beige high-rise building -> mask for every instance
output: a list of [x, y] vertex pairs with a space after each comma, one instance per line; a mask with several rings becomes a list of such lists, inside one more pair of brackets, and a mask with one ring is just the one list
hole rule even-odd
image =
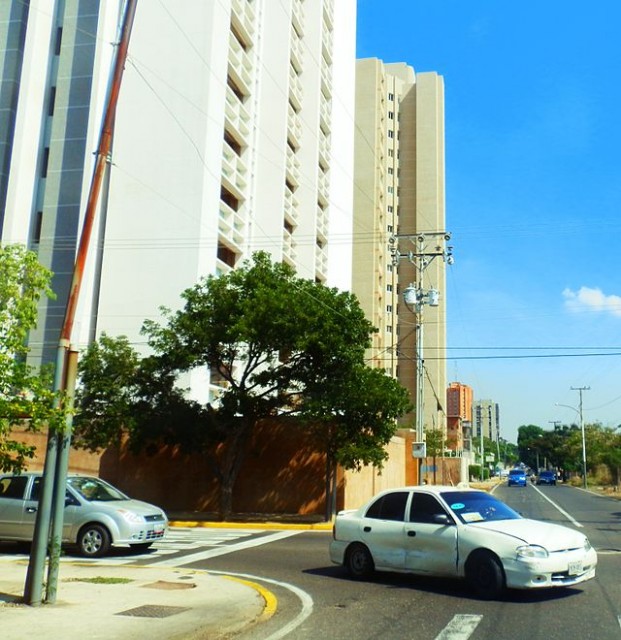
[[[446, 431], [446, 325], [445, 274], [447, 251], [445, 232], [444, 107], [444, 80], [436, 72], [418, 73], [405, 63], [386, 64], [376, 58], [357, 60], [356, 79], [353, 287], [367, 316], [378, 329], [367, 357], [370, 362], [395, 376], [411, 393], [412, 402], [418, 406], [417, 392], [422, 378], [423, 399], [422, 426], [424, 430], [440, 428]], [[412, 307], [404, 304], [403, 291], [411, 284], [425, 294], [423, 304]], [[417, 421], [416, 409], [403, 420], [403, 427], [414, 428]], [[418, 374], [417, 335], [421, 337], [423, 368]]]

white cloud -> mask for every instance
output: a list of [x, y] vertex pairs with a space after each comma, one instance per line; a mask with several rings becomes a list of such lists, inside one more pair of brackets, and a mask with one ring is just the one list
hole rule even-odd
[[567, 288], [562, 292], [565, 299], [565, 307], [572, 312], [591, 311], [602, 313], [608, 313], [621, 318], [621, 296], [615, 295], [606, 295], [598, 288], [581, 287], [577, 292]]

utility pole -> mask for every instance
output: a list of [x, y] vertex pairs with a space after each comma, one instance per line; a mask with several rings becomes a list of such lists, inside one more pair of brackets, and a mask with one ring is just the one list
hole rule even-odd
[[[69, 379], [77, 367], [77, 360], [71, 357], [71, 337], [99, 195], [111, 148], [114, 120], [136, 7], [137, 0], [127, 0], [122, 18], [105, 108], [84, 220], [73, 272], [73, 277], [58, 345], [53, 389], [57, 392], [66, 392], [71, 403], [73, 394], [72, 383]], [[46, 455], [41, 482], [41, 492], [35, 524], [31, 555], [28, 567], [24, 592], [24, 601], [31, 606], [41, 606], [42, 600], [44, 566], [49, 542], [49, 559], [46, 602], [52, 605], [56, 600], [58, 574], [62, 536], [67, 471], [72, 422], [70, 413], [63, 433], [49, 431]]]
[[590, 387], [570, 387], [571, 390], [575, 390], [579, 392], [579, 412], [582, 443], [582, 464], [583, 486], [586, 489], [588, 485], [587, 480], [586, 450], [585, 433], [585, 429], [583, 415], [583, 392], [591, 389]]
[[[437, 257], [441, 257], [445, 263], [453, 265], [452, 246], [444, 246], [450, 240], [451, 234], [443, 231], [422, 233], [411, 235], [397, 235], [390, 238], [390, 248], [393, 266], [397, 266], [401, 259], [405, 258], [414, 266], [416, 282], [408, 285], [403, 292], [404, 302], [409, 309], [416, 314], [416, 434], [419, 454], [418, 461], [418, 482], [422, 485], [422, 461], [427, 453], [424, 443], [424, 366], [423, 350], [424, 346], [423, 335], [424, 326], [423, 319], [423, 309], [425, 304], [436, 308], [439, 304], [440, 292], [434, 288], [425, 289], [423, 283], [423, 276], [427, 268]], [[409, 241], [414, 245], [414, 249], [407, 252], [401, 253], [398, 246], [399, 238]], [[429, 241], [434, 241], [434, 246], [428, 247]]]

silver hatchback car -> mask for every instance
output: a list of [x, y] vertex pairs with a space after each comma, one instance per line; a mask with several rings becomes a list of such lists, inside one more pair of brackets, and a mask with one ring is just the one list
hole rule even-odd
[[[109, 552], [111, 546], [129, 546], [134, 549], [146, 549], [166, 535], [168, 524], [167, 516], [162, 509], [144, 502], [132, 499], [108, 483], [96, 477], [70, 475], [67, 479], [63, 532], [63, 544], [77, 546], [79, 553], [87, 557], [100, 557]], [[41, 474], [25, 473], [18, 475], [0, 475], [0, 540], [31, 542], [33, 536], [41, 484]]]

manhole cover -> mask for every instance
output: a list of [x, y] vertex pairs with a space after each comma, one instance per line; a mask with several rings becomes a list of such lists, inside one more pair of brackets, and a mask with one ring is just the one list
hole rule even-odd
[[196, 588], [197, 585], [194, 583], [186, 583], [172, 582], [159, 580], [159, 581], [145, 585], [143, 585], [144, 588], [148, 588], [166, 590], [174, 590], [189, 589]]
[[181, 607], [157, 605], [144, 605], [125, 611], [121, 612], [115, 615], [120, 615], [136, 617], [157, 618], [165, 618], [189, 610], [185, 607]]

